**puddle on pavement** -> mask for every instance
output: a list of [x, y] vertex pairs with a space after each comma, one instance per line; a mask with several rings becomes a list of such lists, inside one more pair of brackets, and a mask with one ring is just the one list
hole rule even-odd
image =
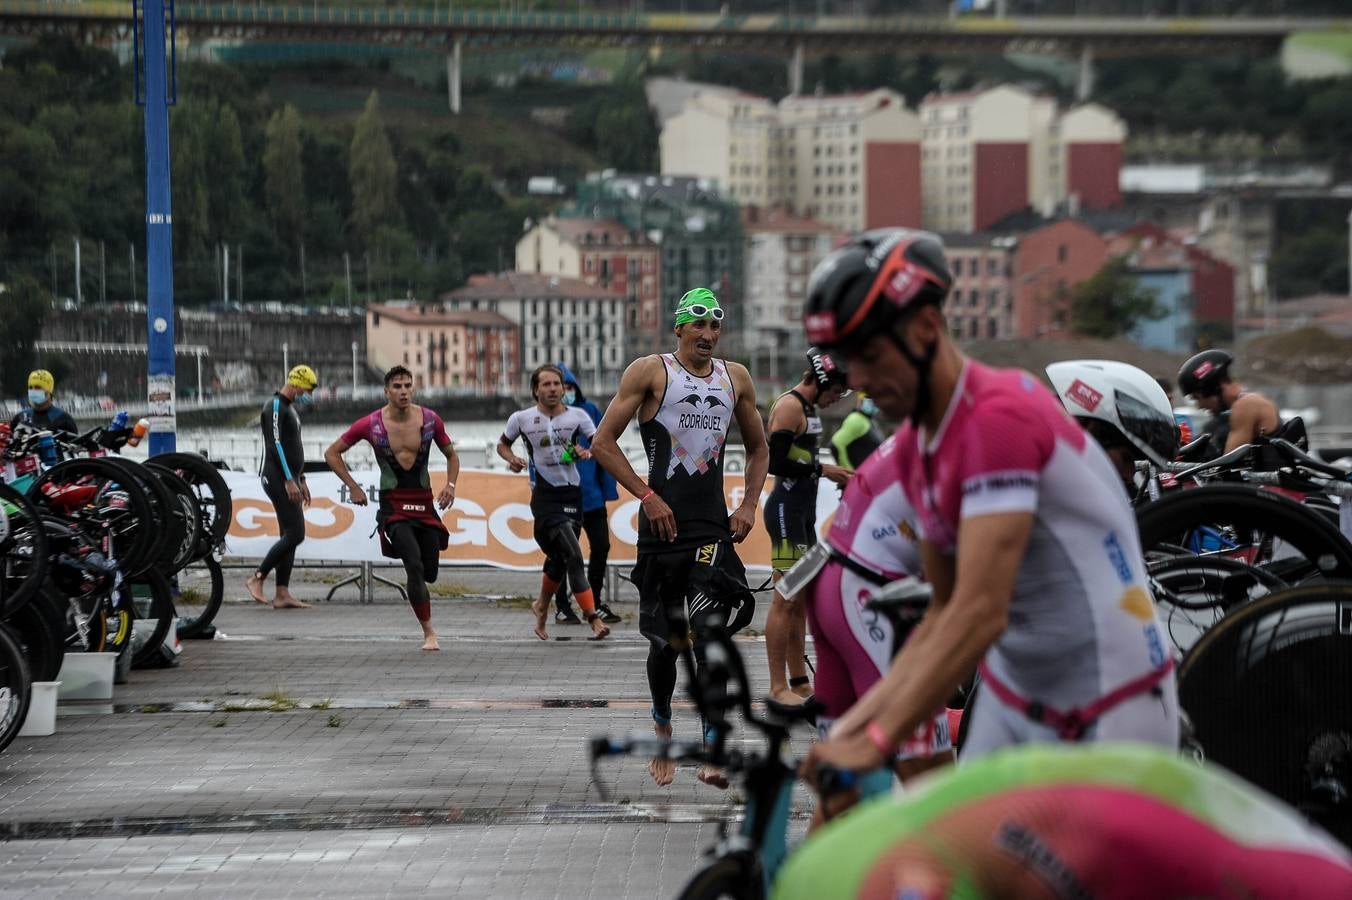
[[[586, 824], [694, 824], [719, 822], [730, 814], [729, 804], [631, 804], [589, 803], [585, 804], [552, 804], [508, 809], [493, 807], [454, 807], [436, 810], [395, 810], [357, 813], [339, 812], [324, 813], [280, 812], [246, 815], [143, 817], [124, 817], [62, 821], [0, 822], [0, 840], [31, 840], [241, 832], [357, 830], [451, 826]], [[806, 813], [794, 812], [793, 818], [806, 818]]]

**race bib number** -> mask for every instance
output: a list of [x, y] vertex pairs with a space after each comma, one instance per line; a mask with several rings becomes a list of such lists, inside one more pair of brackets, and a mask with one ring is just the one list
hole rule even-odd
[[831, 551], [825, 543], [817, 543], [781, 577], [775, 588], [776, 592], [786, 599], [791, 599], [815, 579], [831, 557]]

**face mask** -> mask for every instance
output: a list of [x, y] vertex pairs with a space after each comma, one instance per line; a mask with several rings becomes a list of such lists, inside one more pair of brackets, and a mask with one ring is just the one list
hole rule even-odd
[[27, 395], [30, 406], [36, 406], [47, 402], [47, 392], [41, 389], [29, 389]]
[[563, 393], [563, 400], [566, 405], [573, 405], [576, 400], [576, 392], [570, 390]]
[[876, 414], [878, 409], [875, 402], [870, 398], [864, 398], [860, 404], [860, 411], [870, 417]]
[[311, 392], [303, 392], [298, 395], [296, 402], [302, 406], [308, 406], [313, 402], [313, 398]]

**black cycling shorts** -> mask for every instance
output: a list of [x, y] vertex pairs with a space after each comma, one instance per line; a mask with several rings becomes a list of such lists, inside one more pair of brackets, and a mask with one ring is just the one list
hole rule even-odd
[[763, 515], [764, 523], [770, 537], [771, 549], [771, 564], [774, 570], [781, 572], [789, 570], [817, 542], [815, 497], [800, 498], [776, 489], [767, 500]]
[[638, 589], [640, 606], [640, 632], [658, 647], [665, 647], [670, 641], [673, 621], [693, 622], [697, 628], [703, 623], [725, 625], [734, 632], [749, 624], [754, 613], [754, 596], [747, 587], [745, 570], [730, 541], [721, 541], [677, 551], [659, 552], [641, 551], [630, 578]]

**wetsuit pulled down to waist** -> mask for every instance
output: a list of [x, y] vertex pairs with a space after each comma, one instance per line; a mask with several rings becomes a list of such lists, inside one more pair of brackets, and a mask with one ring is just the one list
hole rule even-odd
[[391, 541], [388, 533], [392, 525], [403, 521], [423, 526], [437, 533], [439, 550], [445, 550], [449, 544], [449, 532], [437, 511], [431, 489], [427, 487], [399, 487], [387, 489], [382, 492], [378, 517], [378, 532], [380, 536], [382, 554], [389, 558], [401, 558], [400, 554]]

